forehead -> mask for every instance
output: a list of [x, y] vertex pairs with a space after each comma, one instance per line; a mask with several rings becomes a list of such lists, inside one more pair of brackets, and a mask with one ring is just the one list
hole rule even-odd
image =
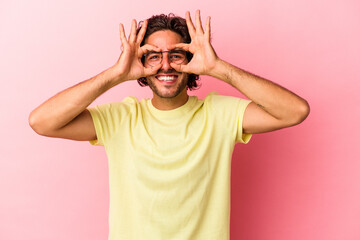
[[183, 40], [180, 34], [177, 33], [170, 30], [161, 30], [153, 33], [149, 36], [147, 38], [145, 41], [145, 44], [150, 44], [154, 46], [158, 47], [163, 50], [171, 50], [172, 45], [183, 42]]

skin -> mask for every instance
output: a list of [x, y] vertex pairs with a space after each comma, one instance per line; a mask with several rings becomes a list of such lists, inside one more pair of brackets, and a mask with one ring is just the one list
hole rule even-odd
[[[190, 13], [186, 12], [186, 21], [192, 41], [188, 44], [183, 43], [179, 35], [170, 31], [158, 31], [149, 36], [144, 46], [140, 47], [147, 27], [147, 20], [142, 26], [141, 30], [136, 35], [136, 21], [133, 19], [129, 38], [125, 37], [124, 25], [120, 24], [120, 39], [123, 47], [123, 51], [115, 65], [94, 77], [78, 84], [57, 94], [32, 111], [29, 117], [29, 124], [39, 135], [77, 140], [96, 140], [96, 134], [93, 122], [89, 112], [85, 109], [98, 97], [109, 89], [123, 82], [137, 79], [141, 77], [146, 77], [153, 92], [152, 104], [160, 110], [170, 110], [181, 106], [186, 103], [188, 97], [186, 89], [187, 74], [192, 73], [200, 75], [209, 75], [230, 84], [252, 100], [245, 112], [243, 123], [244, 133], [259, 133], [272, 131], [301, 123], [308, 116], [310, 109], [308, 103], [300, 97], [286, 89], [272, 82], [245, 71], [219, 58], [215, 52], [210, 42], [210, 17], [206, 19], [205, 30], [202, 26], [199, 9], [195, 15], [195, 23], [191, 20]], [[168, 62], [165, 52], [162, 64], [156, 67], [142, 66], [141, 57], [148, 51], [164, 51], [179, 48], [193, 53], [193, 57], [190, 62], [179, 65]], [[157, 79], [160, 75], [177, 75], [176, 82], [163, 83]]]
[[[163, 58], [161, 67], [156, 75], [152, 75], [147, 77], [147, 81], [150, 87], [153, 92], [152, 105], [161, 110], [168, 110], [176, 108], [182, 106], [188, 100], [187, 89], [188, 74], [183, 72], [178, 72], [173, 68], [171, 67], [170, 62], [168, 58], [168, 53], [163, 53]], [[173, 46], [179, 43], [183, 43], [182, 37], [178, 34], [169, 30], [162, 31], [158, 31], [152, 34], [146, 39], [145, 43], [157, 47], [163, 51], [173, 50]], [[176, 76], [176, 81], [172, 82], [165, 82], [158, 79], [159, 76]], [[182, 64], [187, 64], [187, 59], [186, 61]], [[145, 64], [145, 67], [149, 67], [149, 66]]]

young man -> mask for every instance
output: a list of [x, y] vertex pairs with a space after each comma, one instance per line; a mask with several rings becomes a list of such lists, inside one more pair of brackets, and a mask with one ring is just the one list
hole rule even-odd
[[[31, 127], [40, 135], [78, 140], [87, 140], [94, 144], [104, 145], [109, 159], [109, 176], [110, 182], [109, 239], [207, 239], [220, 240], [229, 239], [230, 189], [230, 171], [232, 151], [236, 142], [248, 143], [251, 134], [271, 131], [295, 125], [303, 121], [309, 113], [309, 107], [306, 101], [289, 91], [271, 82], [240, 69], [224, 61], [217, 56], [210, 42], [210, 17], [207, 18], [205, 30], [203, 29], [199, 11], [197, 11], [194, 25], [187, 11], [186, 20], [172, 15], [158, 15], [147, 20], [136, 30], [136, 20], [133, 20], [130, 35], [126, 38], [123, 25], [120, 25], [120, 37], [123, 49], [119, 59], [115, 65], [94, 77], [59, 93], [41, 105], [32, 112], [29, 119]], [[109, 89], [125, 81], [136, 79], [143, 85], [149, 85], [153, 92], [153, 98], [139, 101], [134, 98], [126, 98], [122, 103], [112, 103], [86, 109], [96, 98]], [[248, 97], [251, 101], [242, 99], [211, 94], [203, 100], [188, 96], [186, 89], [196, 87], [198, 75], [207, 75], [215, 77], [230, 84]]]

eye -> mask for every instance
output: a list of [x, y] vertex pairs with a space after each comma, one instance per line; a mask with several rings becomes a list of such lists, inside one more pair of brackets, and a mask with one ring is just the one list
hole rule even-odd
[[151, 60], [161, 58], [157, 55], [153, 55], [149, 56], [149, 59]]
[[186, 54], [183, 52], [179, 51], [175, 51], [170, 53], [170, 58], [175, 60], [180, 59], [184, 59]]
[[161, 54], [159, 53], [151, 53], [147, 55], [147, 60], [154, 61], [160, 59], [161, 59]]
[[178, 54], [172, 54], [171, 53], [170, 58], [175, 59], [181, 58], [183, 57]]

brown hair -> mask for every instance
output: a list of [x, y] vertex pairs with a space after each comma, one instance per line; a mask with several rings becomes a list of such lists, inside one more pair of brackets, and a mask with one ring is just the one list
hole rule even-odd
[[[185, 19], [174, 15], [171, 13], [167, 15], [163, 14], [159, 15], [155, 15], [148, 19], [148, 23], [146, 32], [141, 45], [142, 47], [145, 43], [146, 38], [156, 31], [165, 30], [170, 30], [174, 32], [179, 34], [182, 38], [184, 43], [191, 43], [191, 38], [189, 34]], [[188, 89], [193, 90], [197, 88], [198, 86], [197, 80], [199, 79], [199, 75], [193, 74], [189, 74], [188, 81], [187, 85]], [[137, 80], [140, 86], [147, 86], [148, 84], [146, 78], [142, 77]], [[187, 51], [187, 58], [189, 62], [193, 58], [193, 54]], [[140, 31], [142, 24], [140, 21], [137, 31], [138, 32]], [[144, 58], [142, 58], [142, 62], [144, 63]]]

